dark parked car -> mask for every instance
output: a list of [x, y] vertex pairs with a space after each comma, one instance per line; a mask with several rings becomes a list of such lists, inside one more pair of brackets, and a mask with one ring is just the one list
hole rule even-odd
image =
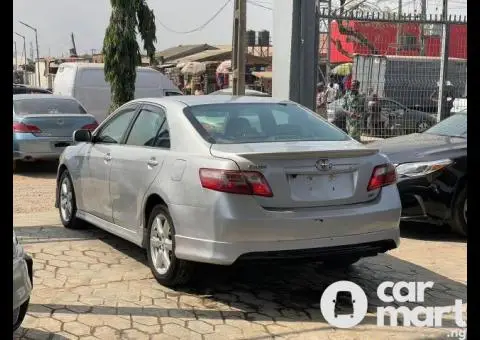
[[29, 85], [19, 84], [13, 84], [13, 94], [49, 94], [53, 93], [49, 90], [41, 88], [28, 86]]
[[[374, 137], [389, 137], [425, 131], [437, 122], [435, 115], [420, 111], [410, 109], [398, 102], [388, 98], [379, 98], [381, 106], [381, 115], [385, 118], [385, 122], [383, 129], [375, 130]], [[346, 132], [346, 114], [342, 107], [345, 99], [341, 98], [327, 105], [327, 110], [328, 120]], [[363, 129], [367, 131], [367, 126], [368, 112], [367, 108], [368, 100], [365, 100], [365, 109]]]
[[398, 177], [398, 186], [402, 203], [402, 220], [437, 222], [450, 225], [453, 231], [467, 236], [467, 114], [466, 109], [442, 121], [425, 132], [391, 138], [369, 144], [369, 147], [380, 149], [396, 166]]

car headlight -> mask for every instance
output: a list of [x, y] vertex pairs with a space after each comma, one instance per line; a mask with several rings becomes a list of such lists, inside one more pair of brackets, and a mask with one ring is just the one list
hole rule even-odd
[[433, 161], [425, 162], [416, 162], [399, 164], [396, 168], [397, 174], [401, 176], [412, 177], [424, 176], [432, 173], [442, 169], [448, 166], [454, 162], [449, 159], [444, 159], [442, 160]]

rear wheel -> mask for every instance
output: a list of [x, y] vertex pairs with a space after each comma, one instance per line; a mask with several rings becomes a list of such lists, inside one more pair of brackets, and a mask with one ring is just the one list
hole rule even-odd
[[467, 222], [467, 186], [465, 186], [460, 192], [457, 197], [453, 206], [451, 227], [453, 231], [463, 236], [467, 236], [468, 231]]
[[329, 259], [324, 261], [323, 264], [325, 268], [330, 269], [336, 270], [341, 269], [345, 269], [349, 267], [360, 260], [360, 257], [352, 256], [341, 257]]
[[175, 253], [175, 230], [172, 218], [171, 217], [168, 208], [160, 204], [154, 207], [150, 214], [148, 222], [148, 229], [146, 246], [148, 262], [152, 272], [158, 282], [163, 285], [171, 287], [187, 283], [193, 274], [194, 268], [194, 263], [176, 258]]
[[13, 160], [13, 173], [17, 172], [16, 171], [17, 165], [17, 161], [15, 160]]
[[424, 121], [419, 121], [421, 122], [417, 122], [416, 127], [416, 131], [414, 132], [421, 133], [425, 131], [431, 127], [431, 126], [428, 122]]
[[85, 222], [77, 218], [76, 215], [77, 210], [75, 194], [72, 181], [70, 176], [68, 170], [64, 170], [61, 175], [58, 186], [58, 194], [59, 208], [60, 218], [62, 223], [66, 228], [73, 229], [80, 229], [85, 226]]

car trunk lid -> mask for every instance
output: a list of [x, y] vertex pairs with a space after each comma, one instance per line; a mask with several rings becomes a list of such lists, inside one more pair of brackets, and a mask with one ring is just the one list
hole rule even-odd
[[366, 148], [353, 141], [338, 141], [334, 142], [296, 142], [274, 143], [222, 144], [211, 144], [211, 154], [216, 157], [232, 159], [238, 164], [240, 170], [261, 172], [268, 182], [273, 192], [273, 197], [253, 196], [262, 207], [283, 209], [290, 208], [330, 206], [346, 205], [364, 202], [374, 199], [378, 191], [369, 192], [367, 188], [374, 168], [377, 164], [378, 150]]
[[41, 137], [69, 137], [71, 138], [74, 131], [82, 128], [88, 125], [96, 126], [96, 120], [92, 115], [86, 114], [30, 114], [26, 115], [22, 115], [18, 116], [18, 122], [23, 124], [37, 127], [40, 131], [38, 132], [33, 132], [34, 135]]

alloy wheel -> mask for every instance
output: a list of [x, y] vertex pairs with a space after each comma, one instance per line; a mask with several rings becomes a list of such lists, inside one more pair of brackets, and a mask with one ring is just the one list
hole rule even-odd
[[65, 176], [61, 183], [60, 190], [60, 212], [64, 221], [69, 222], [72, 217], [73, 206], [72, 199], [73, 195], [71, 183], [68, 177], [69, 176]]
[[417, 126], [417, 132], [421, 133], [422, 132], [423, 132], [429, 128], [430, 128], [430, 125], [426, 122], [419, 122]]
[[463, 215], [465, 223], [466, 225], [467, 223], [467, 199], [465, 199], [464, 204], [463, 211]]
[[166, 216], [160, 213], [154, 218], [150, 234], [150, 248], [152, 261], [156, 271], [162, 275], [168, 272], [171, 265], [173, 248], [171, 227]]

